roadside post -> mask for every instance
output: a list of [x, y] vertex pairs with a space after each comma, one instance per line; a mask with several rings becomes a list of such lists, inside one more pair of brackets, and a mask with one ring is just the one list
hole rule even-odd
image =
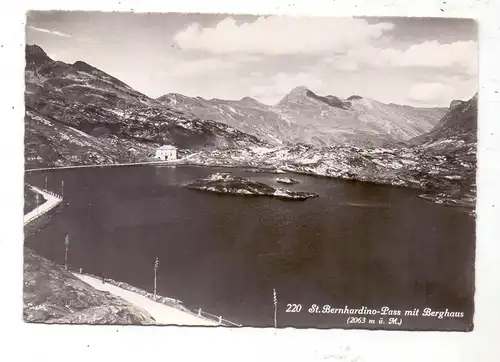
[[69, 239], [69, 235], [67, 232], [65, 235], [65, 241], [64, 239], [65, 247], [65, 269], [66, 271], [68, 267], [67, 263], [68, 255]]
[[39, 203], [40, 195], [37, 191], [36, 196], [36, 214], [40, 213], [39, 212]]
[[156, 289], [157, 271], [159, 264], [159, 260], [157, 256], [156, 259], [154, 263], [154, 296], [153, 298], [155, 302], [156, 300]]
[[275, 289], [273, 289], [273, 293], [274, 311], [274, 327], [277, 328], [277, 298]]

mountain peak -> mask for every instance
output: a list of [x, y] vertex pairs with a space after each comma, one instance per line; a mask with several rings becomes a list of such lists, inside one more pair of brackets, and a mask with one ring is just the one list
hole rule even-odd
[[282, 99], [279, 103], [281, 104], [289, 102], [294, 102], [299, 101], [307, 97], [308, 92], [311, 92], [308, 88], [302, 85], [301, 85], [294, 88], [286, 95]]
[[27, 44], [25, 48], [25, 52], [26, 62], [29, 63], [41, 64], [43, 63], [52, 61], [52, 60], [41, 47], [35, 44], [31, 45]]
[[111, 82], [124, 87], [129, 88], [129, 86], [125, 83], [105, 72], [89, 64], [84, 61], [79, 60], [74, 62], [71, 66], [78, 71], [81, 71], [101, 77]]
[[26, 52], [32, 54], [40, 54], [47, 55], [45, 52], [39, 45], [35, 44], [26, 44]]
[[304, 95], [309, 91], [311, 91], [306, 86], [300, 85], [291, 90], [288, 94], [289, 95]]
[[358, 100], [364, 98], [358, 95], [352, 95], [346, 99], [349, 101], [356, 100]]
[[72, 66], [77, 69], [88, 73], [92, 73], [94, 71], [98, 71], [102, 72], [102, 71], [83, 61], [78, 60], [73, 63]]
[[450, 103], [449, 108], [451, 109], [463, 104], [465, 102], [461, 100], [454, 100]]
[[240, 102], [242, 102], [254, 104], [260, 103], [257, 100], [251, 97], [246, 96], [242, 98], [241, 97]]
[[477, 102], [478, 96], [478, 92], [476, 92], [471, 98], [466, 101], [462, 100], [454, 100], [450, 103], [449, 107], [450, 109], [455, 108], [461, 105], [472, 102]]
[[344, 102], [337, 97], [330, 95], [324, 96], [320, 96], [316, 94], [306, 87], [302, 85], [294, 88], [279, 102], [280, 106], [290, 102], [292, 103], [301, 102], [304, 100], [321, 102], [329, 106], [337, 108], [345, 109], [349, 106], [349, 102]]

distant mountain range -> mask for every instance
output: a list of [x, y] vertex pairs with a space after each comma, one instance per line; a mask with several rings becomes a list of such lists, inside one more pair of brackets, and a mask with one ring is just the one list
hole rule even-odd
[[156, 99], [150, 98], [110, 75], [82, 61], [71, 64], [52, 60], [38, 45], [26, 45], [26, 83], [25, 150], [26, 168], [51, 167], [90, 164], [109, 164], [147, 160], [157, 147], [164, 144], [173, 144], [180, 148], [181, 155], [190, 155], [189, 164], [235, 166], [286, 170], [311, 174], [426, 189], [425, 196], [435, 201], [470, 206], [475, 202], [475, 184], [477, 129], [477, 94], [468, 101], [453, 101], [449, 108], [420, 108], [379, 102], [356, 95], [343, 99], [331, 95], [321, 96], [302, 86], [295, 88], [275, 105], [266, 105], [248, 97], [235, 101], [194, 97], [170, 93]]
[[446, 114], [447, 108], [419, 108], [394, 104], [386, 104], [359, 96], [352, 96], [344, 100], [331, 95], [321, 97], [302, 85], [294, 89], [275, 105], [267, 105], [249, 97], [245, 97], [238, 101], [215, 99], [206, 100], [200, 97], [189, 97], [175, 93], [169, 93], [158, 98], [159, 101], [168, 106], [204, 119], [208, 119], [224, 123], [241, 131], [253, 135], [274, 145], [304, 143], [319, 146], [327, 146], [345, 144], [368, 146], [379, 146], [389, 142], [399, 142], [408, 140], [430, 130]]
[[424, 190], [421, 196], [434, 202], [461, 206], [474, 207], [476, 194], [475, 174], [476, 170], [477, 124], [477, 95], [468, 101], [453, 102], [452, 107], [431, 131], [403, 143], [389, 147], [367, 147], [351, 145], [340, 145], [319, 147], [306, 144], [300, 144], [265, 148], [259, 147], [220, 150], [199, 153], [189, 161], [197, 164], [259, 168], [264, 168], [272, 171], [277, 169], [293, 172], [408, 187]]

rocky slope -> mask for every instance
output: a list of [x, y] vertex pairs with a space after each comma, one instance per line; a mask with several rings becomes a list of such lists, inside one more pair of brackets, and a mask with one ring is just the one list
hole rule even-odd
[[309, 198], [317, 197], [318, 195], [314, 193], [297, 191], [280, 188], [275, 188], [266, 184], [246, 178], [235, 176], [230, 173], [215, 173], [204, 179], [197, 180], [185, 185], [186, 188], [215, 193], [231, 195], [260, 196], [266, 196], [289, 200], [305, 200]]
[[201, 152], [193, 155], [188, 161], [193, 164], [213, 165], [229, 167], [259, 167], [271, 170], [278, 168], [285, 171], [322, 176], [416, 188], [425, 190], [444, 189], [450, 188], [457, 182], [454, 178], [457, 168], [473, 168], [474, 165], [462, 165], [456, 160], [428, 152], [418, 148], [372, 148], [366, 149], [353, 146], [347, 147], [343, 146], [317, 147], [303, 144], [292, 147], [280, 147], [265, 149], [215, 150], [209, 153]]
[[206, 100], [200, 97], [189, 97], [174, 93], [167, 94], [157, 99], [166, 106], [207, 119], [222, 122], [243, 132], [254, 135], [274, 145], [294, 144], [298, 142], [321, 146], [348, 144], [366, 146], [379, 146], [389, 142], [405, 141], [429, 131], [447, 111], [442, 108], [418, 108], [393, 104], [386, 104], [358, 96], [352, 96], [344, 100], [331, 95], [320, 96], [303, 86], [295, 88], [277, 104], [272, 106], [261, 103], [254, 99], [246, 97], [238, 101], [215, 99]]
[[112, 134], [105, 136], [93, 136], [58, 121], [49, 116], [43, 115], [32, 109], [27, 108], [25, 118], [25, 154], [26, 168], [53, 167], [77, 165], [106, 164], [133, 162], [148, 160], [148, 155], [154, 153], [156, 147], [150, 143], [145, 143], [132, 139], [124, 139]]
[[[245, 134], [222, 123], [202, 120], [197, 117], [188, 116], [138, 92], [119, 80], [100, 70], [84, 62], [80, 61], [70, 64], [52, 60], [41, 48], [35, 45], [26, 45], [25, 91], [26, 115], [26, 151], [27, 167], [54, 166], [77, 164], [106, 163], [115, 163], [139, 158], [147, 158], [150, 151], [162, 144], [173, 144], [180, 148], [237, 147], [263, 144], [256, 137]], [[40, 148], [43, 155], [38, 155]], [[56, 138], [59, 133], [62, 137]]]
[[462, 152], [471, 154], [475, 154], [475, 150], [477, 143], [477, 104], [478, 94], [476, 93], [469, 101], [461, 101], [457, 100], [452, 102], [449, 110], [433, 129], [426, 133], [409, 140], [409, 145], [415, 145], [430, 149], [444, 153], [450, 153]]
[[64, 270], [48, 260], [39, 256], [29, 249], [24, 248], [24, 320], [28, 322], [57, 323], [113, 324], [155, 324], [154, 319], [145, 311], [127, 302], [108, 293], [99, 291], [75, 277], [70, 273]]
[[453, 101], [450, 106], [450, 110], [432, 130], [427, 133], [410, 140], [409, 144], [413, 147], [427, 153], [435, 154], [439, 157], [447, 159], [455, 168], [454, 174], [449, 176], [455, 180], [455, 187], [439, 192], [430, 193], [427, 197], [435, 198], [447, 203], [453, 203], [457, 200], [469, 200], [469, 203], [473, 203], [476, 196], [477, 136], [477, 117], [478, 111], [477, 106], [478, 94], [476, 93], [469, 101]]

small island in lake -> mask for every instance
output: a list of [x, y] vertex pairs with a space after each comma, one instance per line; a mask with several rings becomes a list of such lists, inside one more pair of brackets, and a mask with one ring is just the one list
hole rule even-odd
[[315, 193], [295, 191], [279, 188], [275, 188], [266, 184], [249, 179], [233, 175], [230, 173], [214, 173], [204, 179], [196, 180], [184, 186], [187, 188], [224, 194], [239, 195], [264, 196], [270, 196], [282, 199], [297, 200], [305, 200], [309, 198], [318, 197], [319, 195]]
[[297, 180], [290, 178], [286, 177], [276, 178], [276, 182], [280, 183], [289, 184], [298, 184], [301, 183]]
[[278, 168], [274, 169], [264, 168], [249, 168], [245, 169], [246, 172], [261, 173], [267, 173], [280, 174], [284, 174], [287, 172]]

